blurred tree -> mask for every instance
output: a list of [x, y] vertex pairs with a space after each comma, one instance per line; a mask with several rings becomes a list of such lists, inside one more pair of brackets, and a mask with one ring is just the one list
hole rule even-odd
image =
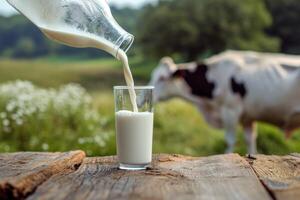
[[[28, 20], [24, 17], [20, 15], [16, 15], [11, 17], [0, 17], [0, 53], [8, 56], [21, 57], [30, 57], [43, 55], [48, 53], [48, 47], [45, 39], [39, 30]], [[21, 54], [21, 46], [32, 47], [31, 49], [23, 49]], [[25, 50], [28, 53], [24, 53]]]
[[246, 0], [242, 1], [238, 0], [187, 0], [183, 1], [179, 0], [160, 0], [157, 5], [152, 6], [150, 5], [144, 8], [144, 12], [141, 14], [138, 26], [138, 40], [142, 46], [145, 54], [160, 57], [164, 55], [177, 54], [181, 54], [186, 59], [194, 59], [201, 54], [210, 53], [217, 53], [226, 49], [242, 49], [262, 51], [278, 51], [279, 42], [276, 38], [272, 38], [266, 35], [264, 30], [271, 25], [272, 21], [271, 17], [266, 8], [263, 0]]
[[31, 38], [23, 37], [17, 42], [14, 52], [13, 56], [14, 55], [16, 57], [32, 57], [34, 55], [35, 49], [35, 45], [32, 39]]
[[140, 10], [138, 9], [129, 8], [129, 7], [120, 8], [113, 6], [111, 6], [111, 10], [112, 14], [118, 23], [127, 31], [131, 33], [134, 33], [136, 29], [136, 24], [137, 20]]
[[300, 0], [265, 0], [267, 7], [272, 15], [273, 19], [273, 26], [269, 29], [269, 33], [274, 36], [278, 37], [282, 40], [281, 47], [281, 52], [289, 53], [300, 54], [300, 25], [299, 27], [300, 19]]

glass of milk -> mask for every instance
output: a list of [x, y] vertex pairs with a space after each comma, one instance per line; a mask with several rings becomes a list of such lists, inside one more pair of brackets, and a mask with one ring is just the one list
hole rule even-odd
[[146, 169], [146, 167], [150, 165], [152, 158], [152, 151], [153, 129], [153, 120], [154, 116], [153, 111], [153, 93], [154, 87], [149, 86], [135, 87], [134, 88], [136, 95], [136, 103], [138, 108], [138, 112], [134, 112], [133, 105], [130, 96], [129, 89], [133, 89], [126, 86], [115, 86], [114, 89], [115, 104], [116, 130], [117, 152], [119, 163], [119, 168], [127, 170], [141, 170]]

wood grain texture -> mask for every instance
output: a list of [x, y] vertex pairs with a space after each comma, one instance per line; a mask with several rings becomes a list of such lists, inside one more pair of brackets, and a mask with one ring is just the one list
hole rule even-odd
[[0, 154], [0, 199], [22, 199], [31, 193], [41, 184], [55, 174], [62, 172], [67, 172], [74, 171], [77, 166], [82, 163], [85, 156], [85, 153], [81, 151], [71, 151], [73, 152], [61, 153], [34, 153], [26, 152], [16, 153]]
[[236, 154], [231, 154], [201, 158], [195, 158], [176, 155], [158, 155], [154, 157], [153, 166], [144, 171], [125, 171], [117, 169], [116, 157], [86, 158], [77, 171], [60, 174], [53, 176], [41, 185], [28, 199], [32, 200], [37, 199], [54, 199], [58, 200], [63, 199], [68, 199], [72, 200], [81, 199], [87, 200], [94, 199], [147, 199], [151, 200], [166, 199], [207, 199], [250, 200], [257, 199], [262, 200], [271, 198], [258, 179], [248, 162], [243, 158]]
[[247, 160], [251, 165], [260, 179], [277, 200], [296, 200], [300, 199], [300, 154], [292, 154], [288, 156], [276, 156], [257, 155], [252, 158]]

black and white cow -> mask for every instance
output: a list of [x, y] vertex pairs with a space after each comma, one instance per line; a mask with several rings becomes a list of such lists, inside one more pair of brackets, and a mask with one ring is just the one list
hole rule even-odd
[[282, 128], [288, 137], [294, 129], [300, 127], [300, 56], [293, 56], [281, 54], [272, 54], [251, 52], [235, 51], [227, 51], [207, 59], [200, 63], [195, 62], [180, 64], [175, 64], [171, 58], [167, 57], [161, 60], [158, 67], [153, 71], [151, 82], [148, 84], [155, 86], [154, 101], [160, 101], [167, 100], [173, 97], [180, 97], [196, 105], [199, 110], [204, 116], [205, 120], [214, 127], [219, 128], [224, 128], [226, 132], [226, 140], [228, 147], [226, 152], [232, 152], [236, 141], [235, 136], [236, 127], [239, 123], [243, 126], [245, 133], [245, 137], [248, 147], [248, 153], [256, 153], [256, 138], [255, 121], [260, 121], [269, 123]]

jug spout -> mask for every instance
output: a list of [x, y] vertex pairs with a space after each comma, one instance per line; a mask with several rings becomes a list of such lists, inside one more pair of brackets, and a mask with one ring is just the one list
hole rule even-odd
[[15, 8], [41, 29], [41, 30], [48, 38], [67, 45], [80, 48], [91, 47], [104, 50], [116, 57], [118, 57], [118, 52], [122, 51], [126, 52], [130, 47], [134, 39], [133, 35], [128, 33], [122, 28], [119, 25], [112, 16], [109, 6], [106, 0], [63, 0], [65, 1], [57, 0], [7, 0], [7, 2]]

